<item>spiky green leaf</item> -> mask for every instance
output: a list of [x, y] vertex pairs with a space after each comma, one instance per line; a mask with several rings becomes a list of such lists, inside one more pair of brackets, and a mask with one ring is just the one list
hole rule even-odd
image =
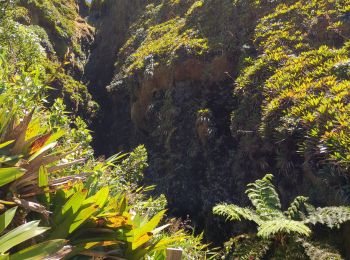
[[16, 246], [25, 241], [41, 234], [48, 230], [50, 228], [44, 227], [39, 227], [39, 221], [33, 221], [22, 225], [12, 230], [1, 237], [0, 238], [0, 254], [6, 253], [8, 250]]
[[66, 244], [65, 240], [58, 239], [60, 240], [52, 240], [37, 244], [25, 249], [18, 252], [12, 255], [11, 254], [9, 260], [21, 260], [25, 259], [28, 260], [34, 260], [43, 259], [48, 256], [52, 255], [52, 254], [57, 252]]
[[14, 217], [17, 209], [17, 207], [15, 207], [8, 210], [0, 216], [0, 234], [4, 231], [6, 227], [10, 224]]

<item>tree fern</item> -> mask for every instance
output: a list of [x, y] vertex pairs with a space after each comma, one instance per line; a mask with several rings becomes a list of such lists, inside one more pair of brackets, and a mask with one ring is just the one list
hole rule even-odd
[[269, 220], [278, 217], [283, 217], [283, 214], [281, 210], [281, 205], [280, 200], [278, 194], [275, 189], [275, 188], [271, 182], [273, 175], [267, 174], [263, 179], [255, 181], [254, 183], [248, 184], [248, 189], [246, 192], [253, 205], [255, 206], [257, 214], [264, 220]]
[[[343, 223], [350, 221], [350, 207], [336, 207], [316, 208], [308, 203], [308, 198], [302, 196], [296, 197], [287, 210], [282, 213], [280, 200], [274, 186], [271, 182], [273, 176], [269, 174], [262, 179], [248, 185], [248, 189], [246, 192], [256, 210], [240, 207], [236, 205], [220, 204], [214, 207], [213, 212], [218, 215], [225, 216], [227, 220], [241, 221], [246, 220], [254, 221], [258, 226], [258, 233], [254, 240], [241, 241], [234, 239], [235, 247], [235, 251], [229, 255], [239, 257], [239, 259], [261, 259], [267, 253], [270, 243], [276, 242], [273, 253], [276, 256], [282, 252], [286, 256], [291, 253], [295, 254], [293, 259], [304, 259], [304, 255], [316, 260], [334, 259], [335, 260], [342, 259], [338, 253], [324, 246], [316, 246], [310, 242], [306, 242], [305, 238], [309, 237], [312, 232], [308, 224], [324, 224], [331, 228], [338, 227]], [[296, 250], [289, 246], [298, 245]]]
[[235, 221], [240, 221], [244, 219], [246, 220], [253, 221], [259, 225], [260, 222], [261, 224], [261, 220], [260, 218], [252, 209], [240, 207], [236, 205], [230, 204], [219, 204], [213, 208], [213, 212], [214, 214], [226, 217], [226, 220]]
[[282, 219], [278, 219], [267, 221], [262, 222], [258, 229], [258, 236], [260, 236], [263, 238], [271, 238], [275, 235], [279, 233], [287, 234], [294, 233], [304, 236], [310, 236], [311, 232], [310, 228], [306, 226], [306, 225], [299, 221], [289, 220], [290, 219], [280, 218]]
[[312, 260], [340, 260], [344, 259], [342, 257], [335, 249], [331, 248], [327, 245], [323, 245], [310, 242], [303, 239], [299, 239], [297, 240], [301, 243], [305, 250], [306, 255]]
[[335, 228], [333, 227], [339, 228], [341, 224], [350, 221], [350, 207], [346, 207], [342, 206], [344, 207], [332, 207], [318, 208], [310, 213], [305, 222], [306, 223], [310, 223], [314, 225], [318, 223], [326, 225], [331, 228]]

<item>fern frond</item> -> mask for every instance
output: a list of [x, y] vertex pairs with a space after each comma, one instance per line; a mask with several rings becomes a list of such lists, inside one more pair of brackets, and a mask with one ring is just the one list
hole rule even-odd
[[255, 206], [257, 214], [264, 220], [269, 220], [280, 217], [282, 218], [283, 214], [281, 210], [281, 205], [279, 197], [273, 184], [271, 183], [273, 176], [272, 174], [267, 174], [263, 179], [255, 181], [254, 183], [248, 184], [248, 188], [249, 188], [246, 192], [253, 205]]
[[330, 228], [339, 228], [341, 224], [350, 221], [350, 207], [346, 207], [342, 206], [343, 207], [332, 207], [318, 208], [310, 213], [305, 222], [305, 223], [309, 223], [314, 225], [318, 223], [327, 225]]
[[270, 248], [272, 241], [271, 240], [256, 238], [258, 237], [246, 237], [242, 241], [241, 237], [238, 237], [234, 240], [236, 240], [235, 246], [235, 250], [232, 255], [233, 257], [232, 259], [248, 260], [255, 259], [253, 260], [258, 260], [263, 259], [267, 252]]
[[280, 219], [273, 220], [269, 221], [266, 221], [261, 224], [258, 229], [258, 236], [262, 237], [263, 238], [270, 238], [276, 234], [279, 233], [288, 233], [286, 234], [295, 233], [304, 236], [311, 236], [311, 229], [301, 222], [288, 219], [284, 219], [282, 218]]
[[287, 216], [291, 219], [293, 219], [300, 218], [302, 214], [301, 210], [301, 206], [306, 204], [304, 203], [308, 201], [308, 199], [307, 197], [299, 196], [294, 199], [294, 200], [290, 205], [288, 209], [284, 212], [286, 216]]
[[226, 220], [235, 221], [240, 221], [243, 219], [253, 221], [259, 225], [261, 221], [260, 217], [252, 210], [248, 208], [239, 207], [239, 206], [232, 204], [218, 204], [220, 205], [216, 205], [213, 209], [214, 214], [226, 217]]
[[300, 242], [304, 248], [305, 250], [306, 255], [311, 259], [309, 260], [341, 260], [343, 259], [341, 255], [335, 249], [331, 248], [327, 245], [316, 244], [305, 240], [303, 239], [298, 239], [298, 242]]

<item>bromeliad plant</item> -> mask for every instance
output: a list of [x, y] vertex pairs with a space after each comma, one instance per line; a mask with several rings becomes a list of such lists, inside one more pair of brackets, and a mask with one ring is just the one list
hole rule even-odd
[[[23, 206], [29, 210], [47, 214], [48, 212], [41, 205], [28, 201], [42, 193], [41, 182], [46, 179], [44, 168], [49, 173], [61, 170], [81, 161], [80, 160], [59, 164], [60, 160], [66, 157], [75, 151], [70, 147], [64, 148], [58, 146], [57, 140], [65, 134], [65, 131], [59, 129], [54, 132], [50, 131], [47, 127], [42, 125], [38, 117], [33, 118], [34, 110], [30, 112], [18, 123], [16, 110], [5, 107], [0, 107], [0, 172], [2, 177], [0, 181], [1, 188], [0, 189], [4, 197], [0, 197], [7, 203], [12, 203]], [[54, 189], [63, 184], [78, 178], [80, 176], [71, 176], [67, 178], [51, 180], [48, 186], [49, 189]], [[5, 96], [0, 96], [0, 100]]]
[[[318, 224], [325, 225], [330, 228], [339, 228], [340, 225], [350, 220], [350, 207], [335, 207], [315, 208], [308, 202], [308, 198], [300, 196], [295, 199], [286, 211], [282, 211], [281, 204], [278, 194], [272, 182], [273, 175], [269, 174], [262, 179], [248, 185], [248, 189], [246, 192], [255, 209], [229, 204], [220, 204], [214, 207], [213, 212], [218, 215], [225, 216], [227, 220], [234, 221], [250, 220], [256, 223], [258, 227], [258, 231], [256, 235], [242, 235], [235, 238], [231, 241], [231, 245], [234, 244], [235, 249], [232, 253], [232, 247], [228, 248], [229, 254], [240, 259], [262, 259], [273, 248], [275, 256], [280, 250], [284, 251], [283, 256], [288, 255], [287, 250], [293, 251], [295, 259], [342, 259], [341, 255], [335, 250], [326, 245], [318, 244], [310, 240], [312, 233], [311, 226]], [[326, 258], [319, 258], [321, 254], [322, 257], [326, 256]]]
[[[90, 256], [106, 258], [121, 257], [128, 259], [140, 259], [146, 255], [158, 250], [164, 250], [168, 244], [184, 238], [184, 236], [176, 236], [157, 239], [156, 235], [169, 226], [168, 224], [158, 227], [164, 216], [165, 211], [161, 211], [150, 219], [131, 211], [131, 205], [128, 205], [127, 198], [122, 194], [112, 195], [110, 188], [107, 186], [102, 188], [95, 193], [93, 189], [85, 189], [90, 183], [96, 181], [97, 176], [90, 176], [84, 183], [78, 182], [72, 188], [59, 190], [54, 194], [50, 194], [49, 198], [51, 202], [51, 210], [53, 213], [49, 220], [52, 228], [49, 233], [49, 239], [68, 239], [72, 247], [72, 251], [69, 255], [69, 257], [79, 254]], [[103, 248], [109, 249], [104, 253]]]
[[13, 207], [5, 212], [0, 216], [0, 235], [4, 233], [0, 238], [0, 259], [20, 260], [23, 259], [42, 259], [50, 255], [58, 252], [66, 243], [66, 241], [62, 239], [52, 240], [46, 241], [21, 250], [15, 254], [9, 255], [8, 251], [24, 242], [40, 235], [47, 231], [50, 228], [46, 227], [38, 227], [39, 221], [32, 221], [24, 224], [10, 231], [6, 232], [6, 228], [10, 225], [16, 213], [17, 207]]

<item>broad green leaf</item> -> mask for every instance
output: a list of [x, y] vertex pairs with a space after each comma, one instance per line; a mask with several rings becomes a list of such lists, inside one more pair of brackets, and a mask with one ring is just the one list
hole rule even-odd
[[127, 234], [128, 238], [127, 239], [128, 242], [132, 242], [132, 249], [135, 249], [143, 244], [148, 241], [151, 234], [150, 234], [157, 226], [163, 217], [166, 211], [167, 210], [162, 210], [164, 211], [161, 211], [152, 218], [151, 220], [141, 227], [131, 231]]
[[79, 212], [79, 213], [74, 220], [74, 221], [71, 226], [70, 225], [69, 232], [70, 234], [79, 227], [83, 224], [98, 210], [98, 206], [94, 204], [87, 208], [86, 208]]
[[13, 168], [0, 168], [0, 187], [10, 183], [14, 181], [24, 175], [25, 170], [15, 167], [11, 167]]
[[127, 206], [127, 199], [125, 195], [124, 194], [120, 200], [119, 199], [118, 206], [118, 210], [120, 215], [122, 215], [124, 211], [125, 213]]
[[40, 117], [35, 117], [37, 118], [32, 118], [32, 119], [29, 124], [25, 135], [25, 140], [28, 141], [42, 134], [45, 130], [41, 125], [40, 123], [41, 119]]
[[132, 242], [132, 250], [134, 250], [138, 248], [148, 242], [153, 236], [154, 235], [150, 232], [147, 232], [140, 236]]
[[9, 260], [40, 260], [57, 252], [66, 244], [66, 241], [61, 239], [57, 239], [59, 240], [52, 240], [37, 244], [25, 249], [18, 252], [10, 256]]
[[8, 210], [0, 216], [0, 234], [4, 231], [6, 227], [10, 224], [14, 217], [17, 209], [17, 207], [14, 207]]
[[87, 190], [83, 190], [76, 193], [66, 202], [61, 211], [56, 217], [54, 215], [55, 223], [57, 224], [61, 223], [67, 216], [71, 216], [77, 213], [86, 197], [88, 191]]
[[51, 143], [56, 141], [60, 138], [66, 134], [66, 130], [62, 129], [59, 130], [51, 135], [49, 139], [48, 138], [47, 143]]
[[[111, 240], [111, 241], [105, 239], [103, 240], [98, 240], [94, 241], [94, 240], [84, 243], [79, 243], [75, 246], [73, 247], [71, 252], [64, 258], [66, 259], [70, 259], [78, 255], [83, 251], [88, 250], [90, 250], [96, 247], [105, 247], [115, 245], [120, 243], [119, 241], [115, 241]], [[121, 260], [127, 260], [123, 258], [121, 258], [117, 258]]]
[[46, 207], [49, 207], [51, 201], [51, 197], [49, 191], [49, 181], [47, 168], [43, 165], [39, 168], [38, 185], [38, 186], [42, 188], [44, 192], [45, 193], [41, 195], [37, 198], [40, 199], [41, 199], [43, 203], [44, 203]]
[[98, 205], [101, 208], [105, 205], [108, 200], [109, 192], [109, 187], [107, 186], [105, 187], [104, 187], [100, 190], [93, 196], [90, 197], [83, 202], [83, 206], [86, 206], [93, 203]]
[[99, 207], [94, 204], [84, 209], [79, 208], [79, 211], [74, 214], [69, 214], [65, 215], [62, 222], [58, 225], [54, 231], [50, 236], [51, 239], [64, 238], [65, 238], [74, 231], [87, 221], [91, 216], [98, 208]]
[[1, 237], [0, 238], [0, 254], [6, 253], [8, 250], [16, 246], [25, 241], [41, 234], [48, 230], [50, 228], [44, 227], [38, 227], [40, 221], [33, 221], [22, 225], [12, 230], [6, 234]]
[[48, 179], [48, 173], [46, 168], [44, 165], [40, 167], [39, 171], [39, 175], [38, 179], [39, 183], [39, 187], [47, 187], [49, 182]]

